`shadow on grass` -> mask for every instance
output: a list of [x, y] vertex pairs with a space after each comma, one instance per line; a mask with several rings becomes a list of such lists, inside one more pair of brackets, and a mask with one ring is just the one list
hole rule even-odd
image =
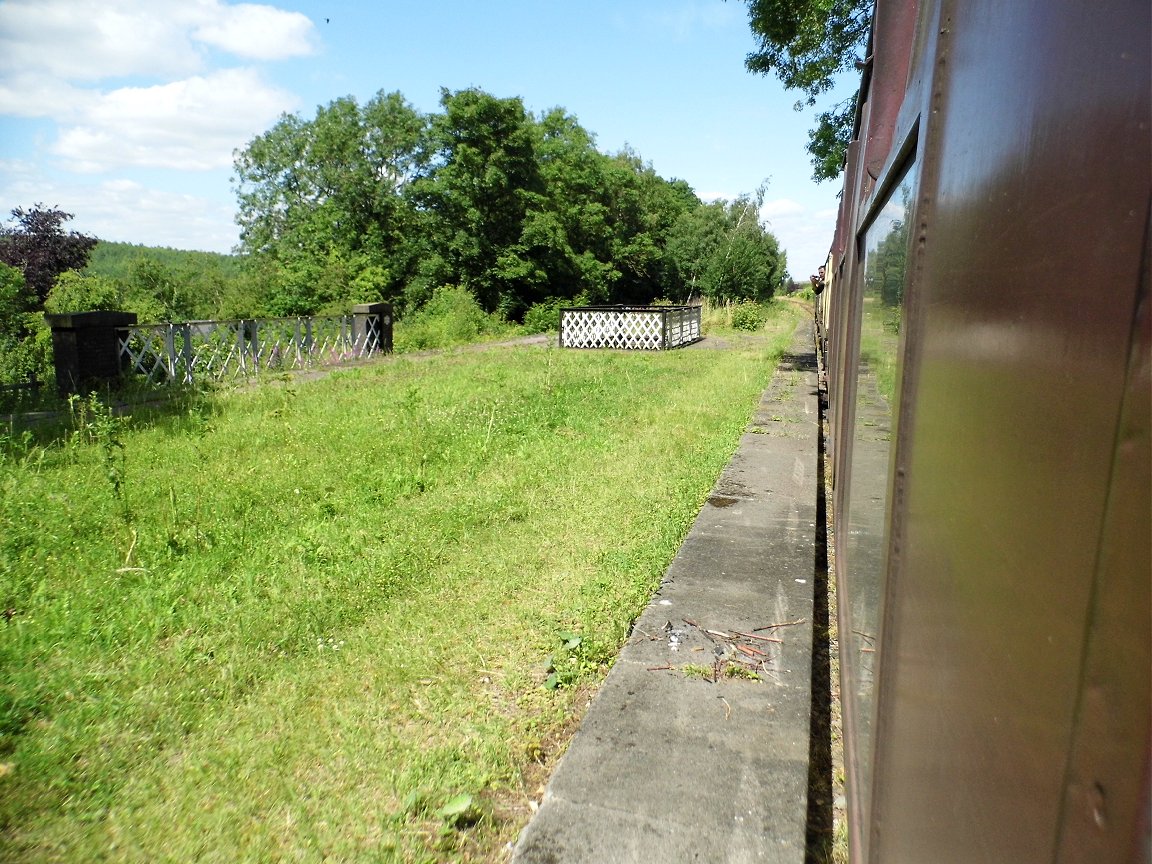
[[44, 447], [62, 443], [83, 424], [85, 409], [93, 395], [117, 417], [126, 418], [130, 426], [154, 428], [170, 434], [189, 434], [188, 416], [194, 415], [202, 420], [220, 414], [216, 388], [184, 387], [129, 387], [120, 389], [105, 389], [69, 398], [56, 396], [39, 398], [36, 402], [12, 413], [0, 414], [0, 453], [26, 450], [34, 446]]

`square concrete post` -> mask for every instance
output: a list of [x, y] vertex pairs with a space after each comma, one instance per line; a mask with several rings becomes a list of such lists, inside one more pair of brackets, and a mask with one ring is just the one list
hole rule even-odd
[[137, 314], [115, 311], [93, 311], [89, 312], [44, 315], [51, 329], [57, 389], [61, 396], [85, 392], [118, 380], [124, 369], [119, 350], [117, 330], [137, 324]]
[[372, 346], [373, 327], [378, 338], [374, 349], [383, 353], [391, 353], [393, 346], [393, 324], [392, 305], [388, 303], [373, 303], [369, 304], [360, 304], [353, 306], [353, 324], [352, 341], [356, 351], [362, 354], [367, 353]]

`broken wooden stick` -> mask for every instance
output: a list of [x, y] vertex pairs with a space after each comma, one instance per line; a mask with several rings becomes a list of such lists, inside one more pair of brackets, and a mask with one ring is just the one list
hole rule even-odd
[[737, 631], [733, 631], [734, 635], [749, 639], [767, 642], [778, 643], [782, 644], [783, 640], [778, 638], [762, 636], [749, 633], [745, 633]]
[[770, 629], [789, 626], [794, 626], [805, 622], [805, 618], [800, 618], [793, 621], [783, 622], [766, 625], [761, 627], [753, 628], [753, 632], [757, 632]]

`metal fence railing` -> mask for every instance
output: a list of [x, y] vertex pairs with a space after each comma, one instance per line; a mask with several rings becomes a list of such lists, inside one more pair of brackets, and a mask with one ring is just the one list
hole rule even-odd
[[0, 414], [24, 410], [36, 405], [40, 399], [43, 389], [43, 383], [36, 378], [35, 373], [29, 373], [24, 381], [0, 383]]
[[585, 348], [609, 348], [639, 350], [666, 350], [695, 342], [701, 338], [701, 310], [699, 306], [591, 306], [560, 309], [560, 347]]
[[117, 328], [117, 340], [121, 366], [125, 373], [143, 376], [146, 382], [154, 384], [218, 381], [250, 377], [266, 372], [305, 370], [368, 358], [391, 349], [391, 319], [389, 313], [318, 317], [306, 317], [144, 324]]

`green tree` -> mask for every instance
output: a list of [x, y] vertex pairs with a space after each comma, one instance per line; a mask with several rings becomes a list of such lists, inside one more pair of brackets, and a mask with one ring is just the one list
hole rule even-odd
[[532, 122], [519, 98], [498, 98], [476, 88], [454, 92], [441, 89], [442, 114], [435, 116], [430, 125], [428, 170], [412, 184], [412, 199], [425, 215], [424, 240], [428, 254], [423, 259], [414, 299], [421, 300], [437, 285], [457, 283], [471, 291], [486, 311], [514, 312], [522, 303], [521, 297], [537, 292], [548, 276], [525, 251], [541, 242], [549, 242], [555, 225], [538, 214], [528, 218], [530, 205], [539, 211], [544, 189], [535, 152]]
[[[167, 315], [166, 308], [173, 307], [171, 315], [196, 319], [208, 319], [234, 317], [233, 311], [245, 305], [245, 295], [253, 286], [244, 276], [244, 260], [242, 256], [100, 241], [93, 250], [83, 275], [102, 277], [117, 285], [122, 294], [127, 293], [133, 295], [127, 302], [135, 302], [140, 298], [131, 289], [141, 259], [148, 259], [164, 268], [170, 291], [175, 290], [177, 303], [158, 303], [155, 298], [147, 304], [150, 310], [146, 317]], [[143, 311], [133, 307], [121, 307], [145, 317]]]
[[15, 334], [22, 324], [24, 315], [31, 311], [24, 278], [22, 273], [18, 268], [0, 263], [0, 334]]
[[[837, 75], [851, 69], [861, 60], [870, 30], [873, 6], [872, 0], [745, 0], [748, 8], [749, 24], [758, 48], [746, 58], [747, 68], [754, 73], [776, 76], [786, 88], [801, 92], [804, 97], [795, 107], [814, 106], [818, 98], [832, 89]], [[845, 150], [850, 138], [856, 99], [855, 95], [818, 114], [816, 127], [810, 132], [807, 148], [811, 155], [815, 180], [833, 179], [841, 173]]]
[[727, 229], [724, 244], [715, 257], [709, 275], [714, 297], [741, 300], [768, 300], [785, 277], [785, 259], [775, 238], [759, 221], [759, 211], [763, 201], [764, 191], [763, 187], [753, 196], [741, 196], [727, 206]]
[[[259, 275], [251, 282], [265, 290], [259, 305], [272, 314], [301, 314], [344, 307], [355, 301], [398, 300], [416, 262], [415, 251], [410, 244], [417, 217], [403, 193], [420, 165], [425, 121], [398, 93], [379, 93], [363, 106], [346, 96], [318, 109], [313, 121], [289, 114], [237, 154], [235, 162], [242, 250], [250, 254], [250, 267]], [[361, 290], [373, 292], [371, 297], [354, 293]]]
[[484, 311], [518, 321], [533, 306], [571, 300], [640, 303], [679, 292], [677, 271], [669, 262], [665, 246], [676, 219], [701, 204], [687, 182], [662, 178], [631, 150], [610, 156], [596, 150], [594, 137], [561, 108], [530, 116], [519, 98], [500, 98], [474, 88], [455, 92], [441, 90], [441, 111], [426, 118], [413, 113], [398, 94], [382, 95], [362, 109], [347, 97], [319, 110], [314, 121], [288, 115], [236, 157], [243, 245], [248, 254], [245, 280], [264, 311], [279, 315], [321, 311], [379, 297], [399, 302], [404, 312], [416, 312], [441, 286], [452, 285], [472, 293]]
[[62, 226], [74, 216], [55, 208], [45, 208], [43, 204], [36, 204], [29, 210], [18, 207], [11, 211], [12, 223], [0, 227], [0, 263], [19, 268], [23, 274], [25, 289], [30, 292], [36, 309], [42, 305], [58, 275], [68, 270], [83, 269], [97, 240], [93, 237], [73, 231], [65, 232]]
[[908, 231], [905, 220], [893, 220], [890, 224], [888, 233], [878, 245], [867, 257], [865, 280], [869, 290], [875, 292], [879, 297], [882, 305], [888, 309], [899, 310], [903, 302], [904, 285], [907, 268]]
[[727, 230], [727, 217], [725, 204], [721, 201], [702, 205], [682, 214], [672, 228], [667, 245], [668, 258], [683, 288], [683, 293], [670, 299], [686, 301], [692, 298], [711, 294], [710, 271], [711, 263], [723, 245]]
[[612, 302], [645, 304], [657, 297], [678, 295], [682, 289], [675, 270], [669, 267], [666, 248], [671, 231], [680, 215], [699, 206], [699, 200], [686, 181], [663, 179], [632, 150], [626, 148], [613, 157], [607, 179], [608, 200], [612, 216], [613, 238], [611, 256], [621, 275], [614, 288]]
[[585, 302], [644, 303], [670, 292], [674, 272], [667, 267], [664, 244], [679, 214], [700, 204], [687, 182], [664, 180], [631, 149], [608, 157], [596, 150], [593, 136], [563, 109], [555, 108], [534, 118], [525, 112], [520, 99], [500, 99], [477, 89], [442, 94], [443, 115], [432, 119], [429, 171], [410, 187], [425, 220], [424, 242], [429, 246], [413, 299], [421, 299], [435, 285], [457, 283], [473, 291], [483, 308], [519, 320], [532, 306], [579, 298]]
[[87, 275], [72, 269], [59, 275], [44, 304], [45, 311], [49, 313], [60, 314], [98, 310], [120, 310], [124, 309], [121, 290], [113, 280], [100, 276]]
[[64, 231], [63, 224], [73, 218], [72, 214], [38, 204], [27, 210], [18, 207], [11, 211], [12, 222], [0, 228], [0, 383], [20, 383], [33, 376], [42, 381], [52, 376], [51, 335], [41, 315], [46, 300], [61, 274], [85, 265], [97, 239], [74, 231]]
[[132, 264], [129, 277], [125, 290], [125, 309], [136, 313], [142, 321], [182, 321], [195, 317], [190, 298], [184, 288], [184, 283], [173, 270], [150, 256], [140, 256]]
[[555, 221], [558, 236], [545, 253], [550, 257], [548, 267], [552, 280], [549, 293], [552, 297], [572, 300], [579, 296], [586, 302], [607, 302], [620, 275], [612, 256], [613, 220], [607, 193], [607, 176], [611, 160], [596, 149], [594, 136], [580, 125], [575, 117], [558, 107], [542, 114], [536, 126], [539, 169], [546, 191], [546, 206]]
[[702, 295], [718, 301], [745, 300], [768, 300], [786, 277], [786, 260], [775, 237], [759, 222], [758, 214], [763, 195], [762, 189], [754, 196], [742, 196], [733, 202], [717, 201], [684, 214], [676, 222], [668, 242], [668, 256], [685, 287], [685, 297]]

